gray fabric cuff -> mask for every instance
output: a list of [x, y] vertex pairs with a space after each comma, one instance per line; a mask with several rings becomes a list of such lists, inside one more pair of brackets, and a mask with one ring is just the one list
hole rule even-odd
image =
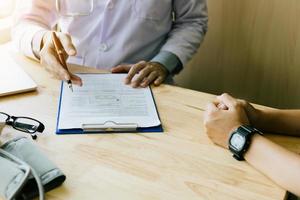
[[182, 64], [178, 57], [174, 54], [168, 51], [161, 51], [153, 58], [152, 58], [151, 62], [157, 62], [161, 64], [167, 69], [170, 74], [175, 74], [179, 73], [182, 68]]
[[[18, 158], [30, 166], [38, 175], [41, 180], [43, 186], [45, 191], [46, 192], [54, 188], [60, 186], [64, 182], [66, 177], [61, 171], [61, 170], [56, 167], [53, 162], [48, 159], [39, 149], [39, 148], [26, 138], [18, 138], [8, 142], [1, 147], [3, 150], [9, 153]], [[35, 179], [31, 176], [21, 192], [22, 199], [30, 199], [37, 196], [38, 192], [36, 184]]]
[[5, 199], [10, 199], [15, 198], [18, 193], [22, 188], [27, 181], [29, 175], [29, 171], [26, 172], [23, 167], [14, 162], [7, 158], [0, 152], [0, 175], [1, 179], [0, 184], [0, 197], [2, 197]]

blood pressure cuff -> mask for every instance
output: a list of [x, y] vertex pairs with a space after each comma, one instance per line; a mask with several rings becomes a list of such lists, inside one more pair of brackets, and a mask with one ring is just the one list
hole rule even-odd
[[29, 168], [23, 168], [25, 167], [18, 164], [9, 159], [2, 154], [0, 154], [0, 175], [1, 179], [0, 184], [0, 195], [6, 199], [11, 199], [15, 197], [20, 191], [27, 181], [29, 177]]
[[[11, 155], [15, 156], [31, 169], [32, 171], [34, 170], [43, 186], [45, 192], [53, 189], [59, 186], [64, 182], [66, 178], [64, 174], [55, 165], [55, 164], [48, 159], [29, 139], [25, 138], [18, 138], [8, 142], [0, 148]], [[16, 199], [31, 199], [37, 197], [39, 193], [36, 179], [30, 173], [27, 178], [26, 166], [25, 168], [15, 163], [9, 159], [2, 158], [0, 153], [0, 175], [1, 179], [0, 184], [0, 196], [3, 196], [6, 200], [10, 196], [15, 196], [15, 200]], [[11, 194], [15, 192], [15, 195]]]

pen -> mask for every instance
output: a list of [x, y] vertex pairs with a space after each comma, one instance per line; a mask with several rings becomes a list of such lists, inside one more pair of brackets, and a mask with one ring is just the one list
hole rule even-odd
[[[60, 62], [64, 68], [68, 70], [68, 68], [66, 62], [64, 58], [64, 51], [65, 51], [62, 45], [55, 32], [52, 32], [52, 37], [54, 46]], [[67, 80], [68, 87], [69, 87], [72, 92], [73, 92], [73, 89], [71, 80]]]

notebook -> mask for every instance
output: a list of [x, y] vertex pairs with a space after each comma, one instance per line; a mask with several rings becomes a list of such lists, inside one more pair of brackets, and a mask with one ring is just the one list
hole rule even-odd
[[73, 93], [68, 87], [66, 83], [62, 82], [58, 113], [56, 134], [86, 133], [122, 132], [161, 132], [163, 131], [150, 86], [146, 88], [139, 88], [135, 89], [130, 86], [124, 84], [124, 80], [127, 74], [77, 74], [83, 79], [83, 87], [73, 85]]
[[35, 90], [37, 87], [37, 85], [24, 71], [14, 60], [9, 54], [5, 54], [1, 56], [0, 73], [0, 96], [10, 95], [13, 94]]

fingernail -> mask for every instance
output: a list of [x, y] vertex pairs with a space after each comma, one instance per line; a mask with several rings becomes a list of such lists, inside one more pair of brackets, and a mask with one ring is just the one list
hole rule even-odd
[[70, 79], [68, 75], [66, 75], [64, 76], [65, 80], [69, 80]]

